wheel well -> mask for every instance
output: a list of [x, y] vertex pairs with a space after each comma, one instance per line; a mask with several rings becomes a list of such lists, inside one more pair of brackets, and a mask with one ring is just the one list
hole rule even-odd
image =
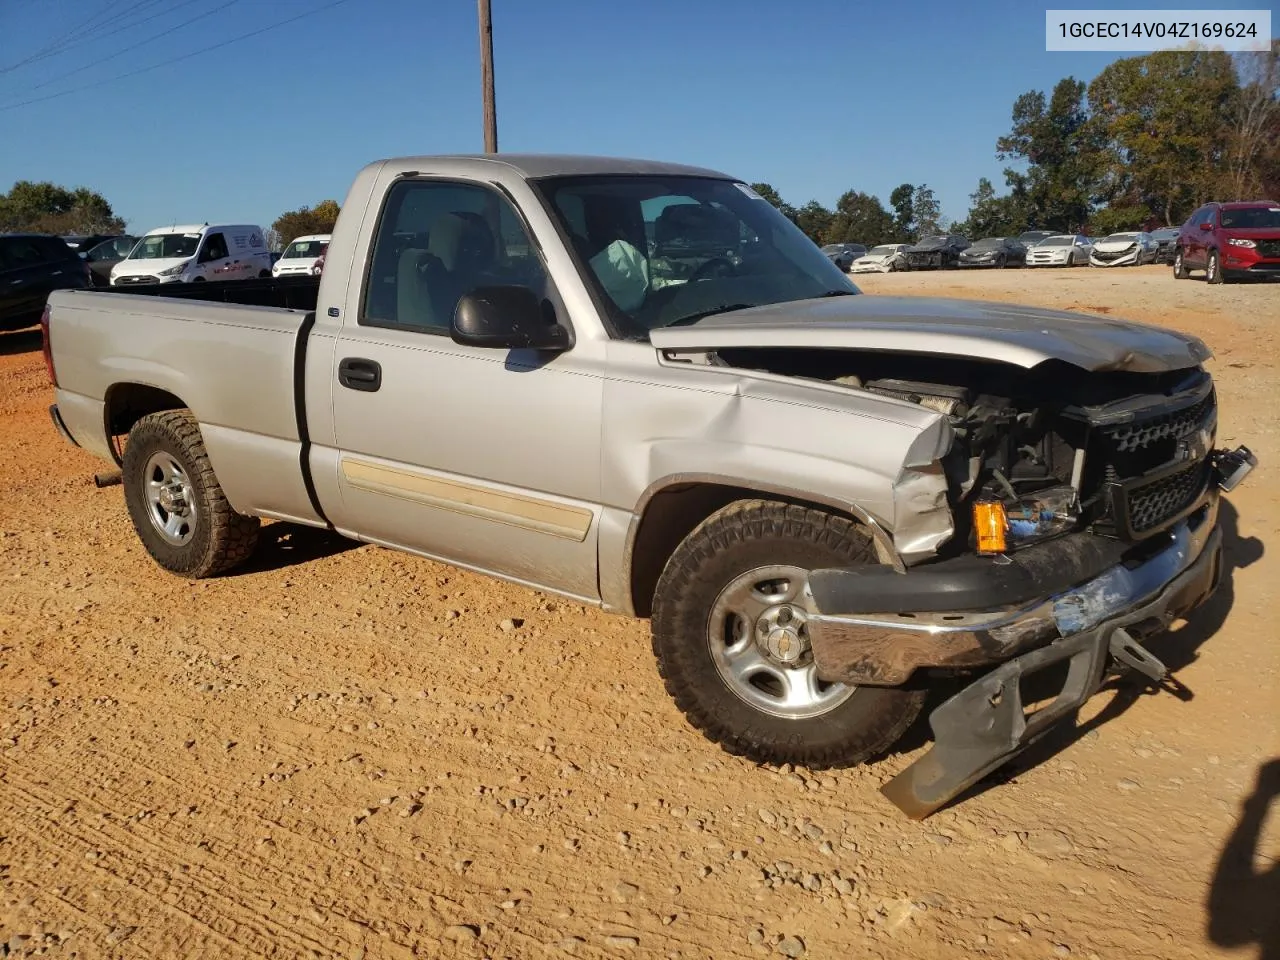
[[122, 451], [116, 443], [116, 438], [127, 434], [140, 419], [149, 414], [166, 410], [181, 409], [187, 406], [180, 398], [162, 389], [143, 384], [129, 383], [114, 384], [108, 391], [105, 400], [105, 423], [108, 439], [112, 442], [117, 461], [122, 463]]
[[769, 499], [832, 512], [836, 510], [831, 504], [812, 501], [798, 497], [725, 484], [698, 482], [675, 484], [656, 493], [645, 506], [630, 552], [630, 591], [633, 609], [638, 618], [650, 617], [657, 583], [668, 560], [682, 541], [705, 519], [733, 501], [745, 499]]

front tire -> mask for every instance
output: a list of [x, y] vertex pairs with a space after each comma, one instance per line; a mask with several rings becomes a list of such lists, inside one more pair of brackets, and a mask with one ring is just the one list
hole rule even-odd
[[152, 413], [140, 419], [130, 432], [123, 459], [122, 474], [126, 504], [137, 535], [153, 559], [166, 570], [195, 580], [222, 573], [247, 559], [256, 547], [260, 521], [235, 512], [227, 501], [213, 471], [195, 419], [188, 409]]
[[761, 763], [802, 765], [816, 769], [859, 764], [887, 750], [901, 737], [923, 708], [925, 691], [912, 688], [855, 687], [821, 682], [816, 676], [803, 623], [813, 610], [805, 588], [809, 571], [826, 566], [876, 563], [875, 548], [867, 533], [847, 518], [777, 501], [753, 500], [732, 503], [705, 520], [682, 542], [668, 562], [657, 585], [652, 618], [653, 648], [667, 691], [692, 725], [726, 751]]
[[1206, 263], [1206, 281], [1210, 284], [1221, 284], [1224, 280], [1220, 264], [1219, 252], [1215, 250], [1208, 251]]

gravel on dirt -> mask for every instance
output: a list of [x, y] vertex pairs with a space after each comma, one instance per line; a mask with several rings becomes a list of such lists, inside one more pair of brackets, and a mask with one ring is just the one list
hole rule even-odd
[[1278, 443], [1280, 287], [1174, 282], [1167, 267], [857, 276], [863, 291], [1019, 301], [1165, 324], [1200, 335], [1216, 352], [1223, 443], [1249, 443], [1262, 465], [1223, 508], [1227, 569], [1217, 597], [1153, 646], [1193, 696], [1141, 695], [1124, 686], [1098, 693], [1070, 727], [923, 824], [905, 819], [876, 789], [926, 749], [928, 726], [913, 731], [899, 751], [864, 768], [826, 772], [757, 767], [723, 753], [690, 729], [667, 697], [654, 667], [645, 625], [434, 563], [284, 524], [268, 524], [250, 565], [218, 579], [191, 583], [157, 569], [131, 531], [119, 488], [93, 486], [102, 463], [65, 443], [53, 429], [38, 332], [0, 335], [0, 944], [50, 957], [345, 958], [608, 956], [950, 958], [972, 957], [1191, 960], [1280, 956], [1280, 811], [1263, 818], [1280, 785], [1256, 786], [1260, 769], [1280, 754], [1280, 651], [1272, 615], [1280, 600]]

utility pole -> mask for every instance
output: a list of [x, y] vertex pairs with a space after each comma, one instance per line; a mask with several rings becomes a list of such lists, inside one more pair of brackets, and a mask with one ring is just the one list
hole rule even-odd
[[478, 0], [483, 103], [484, 140], [486, 153], [497, 153], [496, 105], [495, 101], [490, 0]]

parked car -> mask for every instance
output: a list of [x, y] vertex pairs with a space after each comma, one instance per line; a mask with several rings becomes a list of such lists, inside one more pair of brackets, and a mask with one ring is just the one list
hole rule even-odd
[[1027, 253], [1026, 262], [1028, 266], [1065, 266], [1088, 265], [1093, 251], [1093, 244], [1089, 237], [1079, 234], [1059, 234], [1040, 239]]
[[850, 272], [854, 273], [893, 272], [906, 269], [905, 251], [909, 248], [910, 244], [900, 243], [878, 245], [872, 248], [863, 256], [853, 262]]
[[1158, 245], [1155, 263], [1172, 263], [1174, 258], [1177, 244], [1176, 242], [1180, 232], [1180, 227], [1164, 227], [1149, 232]]
[[145, 234], [126, 257], [112, 268], [110, 286], [222, 280], [236, 280], [271, 276], [271, 262], [262, 229], [255, 225], [203, 225], [160, 227]]
[[959, 254], [971, 245], [967, 238], [956, 235], [938, 235], [925, 238], [907, 249], [904, 254], [908, 269], [912, 270], [933, 269], [943, 269], [959, 266]]
[[0, 234], [0, 330], [9, 331], [33, 326], [39, 322], [47, 297], [52, 291], [62, 289], [85, 289], [91, 285], [88, 268], [61, 238], [51, 235], [29, 234]]
[[1089, 261], [1091, 266], [1103, 267], [1136, 266], [1154, 262], [1158, 251], [1158, 245], [1146, 231], [1113, 233], [1095, 242]]
[[851, 243], [834, 243], [822, 246], [822, 252], [845, 273], [849, 272], [854, 261], [867, 254], [867, 248], [861, 244]]
[[115, 265], [128, 256], [139, 239], [134, 236], [125, 235], [109, 239], [99, 243], [90, 249], [80, 251], [79, 255], [89, 266], [94, 287], [105, 287], [110, 285], [111, 272]]
[[279, 260], [274, 263], [271, 269], [272, 276], [277, 277], [284, 275], [318, 275], [317, 262], [324, 253], [331, 238], [331, 234], [319, 234], [299, 237], [290, 242], [283, 252]]
[[1048, 237], [1055, 235], [1054, 231], [1044, 230], [1029, 230], [1023, 232], [1018, 236], [1018, 240], [1029, 249], [1035, 246]]
[[1222, 283], [1229, 279], [1252, 277], [1280, 277], [1280, 204], [1273, 201], [1210, 203], [1196, 210], [1180, 230], [1174, 258], [1174, 277], [1184, 280], [1192, 269], [1204, 269], [1208, 283]]
[[1017, 239], [1004, 237], [982, 238], [959, 253], [958, 262], [959, 267], [994, 267], [1025, 266], [1027, 250]]
[[116, 238], [119, 234], [104, 234], [76, 235], [65, 236], [61, 238], [66, 244], [78, 253], [86, 252], [104, 241]]
[[[139, 540], [161, 568], [187, 578], [213, 577], [247, 561], [267, 516], [435, 558], [648, 621], [661, 678], [690, 723], [728, 751], [765, 764], [857, 764], [886, 750], [911, 727], [936, 676], [978, 672], [933, 713], [934, 748], [883, 788], [896, 805], [918, 817], [932, 812], [1076, 711], [1114, 671], [1132, 669], [1158, 684], [1167, 671], [1141, 644], [1212, 595], [1223, 567], [1218, 499], [1256, 464], [1248, 448], [1214, 450], [1218, 413], [1206, 345], [1193, 335], [1109, 317], [956, 299], [865, 295], [773, 205], [717, 170], [627, 159], [508, 154], [380, 160], [358, 173], [332, 234], [336, 268], [316, 281], [309, 311], [137, 295], [127, 290], [54, 292], [43, 319], [54, 423], [66, 439], [120, 466], [124, 502]], [[666, 217], [658, 240], [705, 253], [686, 281], [653, 286], [645, 263], [646, 221]], [[1019, 679], [1066, 663], [1052, 704], [1025, 721]], [[734, 222], [738, 260], [717, 251], [726, 217]], [[261, 296], [269, 286], [225, 283], [219, 297]]]

